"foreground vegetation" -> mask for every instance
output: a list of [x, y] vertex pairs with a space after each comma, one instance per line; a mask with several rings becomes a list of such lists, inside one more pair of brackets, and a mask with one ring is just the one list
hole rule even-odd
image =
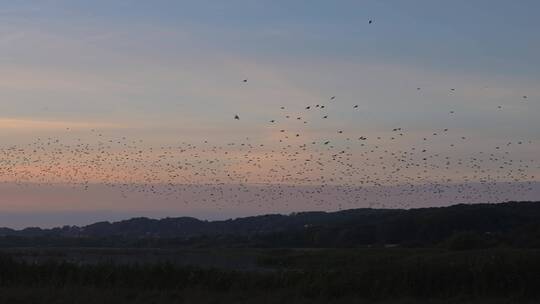
[[457, 251], [449, 251], [441, 249], [395, 249], [255, 250], [258, 263], [263, 269], [258, 271], [229, 270], [196, 266], [182, 266], [167, 262], [145, 263], [119, 263], [114, 261], [93, 263], [63, 261], [59, 259], [36, 263], [18, 260], [6, 255], [0, 257], [0, 302], [25, 303], [227, 303], [349, 303], [353, 301], [392, 303], [480, 303], [497, 299], [498, 303], [533, 302], [540, 298], [540, 250], [496, 249]]
[[406, 210], [383, 210], [361, 209], [330, 213], [312, 212], [287, 215], [269, 215], [214, 222], [206, 222], [188, 218], [154, 220], [141, 218], [114, 223], [98, 223], [83, 227], [67, 227], [48, 229], [31, 228], [20, 230], [0, 229], [0, 303], [281, 303], [428, 303], [439, 304], [464, 303], [539, 303], [540, 296], [540, 203], [524, 202], [489, 205], [458, 205], [449, 207]]

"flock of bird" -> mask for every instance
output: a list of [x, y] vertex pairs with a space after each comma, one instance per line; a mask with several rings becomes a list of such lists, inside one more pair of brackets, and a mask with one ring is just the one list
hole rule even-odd
[[[338, 209], [346, 205], [408, 208], [420, 202], [429, 203], [435, 196], [444, 197], [450, 202], [492, 202], [516, 199], [532, 191], [540, 164], [536, 158], [514, 158], [515, 152], [525, 149], [537, 149], [532, 140], [509, 141], [482, 151], [468, 152], [469, 138], [452, 132], [449, 128], [434, 130], [421, 136], [402, 127], [389, 128], [375, 136], [349, 134], [347, 130], [337, 129], [333, 135], [315, 140], [307, 135], [305, 141], [300, 130], [305, 130], [304, 115], [291, 115], [285, 106], [280, 106], [280, 116], [264, 122], [278, 134], [271, 142], [247, 138], [243, 140], [220, 145], [212, 144], [206, 140], [199, 143], [179, 142], [175, 144], [153, 147], [143, 141], [120, 137], [111, 137], [98, 130], [90, 129], [85, 139], [61, 137], [38, 138], [31, 143], [0, 148], [0, 176], [4, 182], [50, 186], [65, 184], [86, 190], [96, 184], [116, 189], [126, 198], [135, 193], [151, 196], [163, 196], [179, 202], [212, 204], [222, 208], [237, 204], [253, 204], [258, 206], [280, 202], [293, 205], [298, 200], [308, 201], [317, 206]], [[341, 107], [336, 96], [330, 96], [326, 104], [304, 105], [304, 112], [319, 111], [319, 119], [331, 119], [330, 112]], [[292, 128], [291, 122], [303, 125], [304, 129]], [[241, 119], [241, 114], [234, 114], [234, 122]], [[351, 110], [358, 110], [358, 105], [353, 105]], [[447, 115], [456, 115], [454, 110]], [[446, 146], [439, 148], [441, 141]]]
[[[317, 206], [335, 209], [353, 205], [360, 207], [393, 207], [408, 208], [422, 202], [427, 203], [435, 197], [443, 198], [450, 203], [496, 202], [517, 199], [532, 191], [538, 179], [534, 174], [540, 170], [539, 160], [532, 157], [519, 156], [522, 151], [537, 151], [538, 146], [530, 139], [510, 140], [480, 151], [467, 147], [472, 144], [469, 137], [453, 132], [451, 128], [435, 129], [420, 135], [416, 132], [409, 132], [405, 126], [395, 127], [373, 134], [356, 134], [345, 129], [335, 129], [333, 135], [315, 139], [302, 133], [311, 125], [304, 117], [318, 117], [323, 120], [333, 120], [332, 111], [345, 110], [336, 96], [329, 96], [325, 103], [303, 105], [303, 113], [293, 115], [285, 105], [276, 109], [280, 114], [260, 123], [275, 131], [278, 136], [268, 140], [248, 138], [223, 144], [213, 144], [204, 139], [199, 142], [179, 142], [155, 147], [143, 141], [122, 136], [109, 136], [102, 131], [90, 129], [87, 135], [67, 140], [65, 136], [38, 138], [28, 144], [0, 147], [0, 181], [28, 185], [53, 186], [59, 184], [68, 185], [85, 190], [98, 184], [115, 189], [126, 198], [135, 193], [152, 196], [162, 196], [180, 203], [197, 203], [214, 205], [220, 208], [242, 204], [271, 205], [280, 202], [292, 205], [299, 200], [307, 201]], [[233, 115], [233, 121], [240, 121], [246, 112]], [[350, 111], [360, 111], [359, 105], [352, 105]], [[242, 79], [243, 85], [249, 86], [248, 79]], [[453, 116], [459, 114], [453, 110], [447, 114]], [[529, 96], [523, 95], [520, 99], [527, 100]]]

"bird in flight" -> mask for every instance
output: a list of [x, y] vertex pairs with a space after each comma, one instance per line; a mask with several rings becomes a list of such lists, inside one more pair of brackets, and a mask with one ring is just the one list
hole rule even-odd
[[237, 113], [234, 117], [235, 120], [239, 120], [240, 119], [238, 114]]

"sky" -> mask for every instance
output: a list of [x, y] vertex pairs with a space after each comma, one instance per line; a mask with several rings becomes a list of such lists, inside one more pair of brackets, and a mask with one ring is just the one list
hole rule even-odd
[[[329, 210], [366, 205], [349, 200], [338, 205], [283, 195], [277, 205], [224, 204], [219, 206], [201, 204], [205, 194], [189, 198], [191, 204], [179, 203], [178, 197], [120, 195], [115, 191], [92, 189], [67, 190], [65, 183], [94, 184], [165, 183], [156, 165], [151, 183], [141, 171], [153, 169], [148, 160], [159, 157], [152, 151], [135, 173], [113, 165], [81, 175], [85, 168], [67, 169], [66, 159], [51, 162], [51, 150], [28, 148], [52, 138], [71, 147], [81, 142], [97, 148], [104, 139], [131, 141], [133, 150], [155, 151], [164, 146], [193, 144], [198, 154], [189, 157], [230, 161], [222, 152], [203, 150], [202, 141], [222, 147], [246, 141], [265, 146], [256, 152], [277, 159], [281, 128], [302, 133], [302, 139], [287, 138], [294, 144], [330, 139], [346, 148], [345, 138], [334, 139], [336, 130], [343, 130], [352, 136], [389, 137], [393, 128], [405, 128], [407, 138], [386, 145], [391, 152], [408, 149], [423, 137], [448, 127], [453, 139], [434, 140], [429, 148], [454, 158], [466, 158], [510, 142], [525, 141], [528, 146], [510, 150], [509, 159], [531, 163], [527, 177], [515, 182], [537, 181], [540, 150], [540, 38], [539, 1], [476, 0], [270, 1], [251, 0], [211, 1], [0, 1], [0, 145], [3, 152], [1, 183], [6, 190], [0, 196], [0, 226], [14, 227], [63, 225], [136, 216], [172, 216], [189, 215], [212, 219], [270, 212], [290, 212], [300, 210]], [[321, 121], [318, 113], [304, 111], [307, 105], [330, 104], [329, 97], [336, 96], [335, 106], [328, 107], [329, 120]], [[237, 176], [250, 176], [276, 165], [277, 160], [251, 169], [237, 165]], [[195, 178], [197, 167], [183, 179], [202, 186], [213, 182], [207, 176]], [[301, 115], [309, 127], [300, 127], [285, 120], [281, 106], [294, 118]], [[468, 144], [450, 151], [445, 143], [467, 136]], [[462, 171], [446, 175], [458, 183], [469, 182]], [[360, 164], [363, 155], [353, 146], [351, 163]], [[267, 175], [247, 181], [253, 184], [270, 183]], [[52, 164], [61, 169], [53, 175], [43, 167]], [[25, 149], [24, 156], [7, 152], [10, 148]], [[453, 203], [448, 199], [432, 200], [433, 205]], [[359, 175], [347, 180], [349, 186], [364, 178]], [[337, 201], [339, 190], [323, 200]], [[395, 206], [381, 198], [381, 207]], [[382, 172], [379, 162], [370, 172]], [[119, 152], [120, 147], [110, 147], [107, 153]], [[282, 159], [280, 164], [293, 167], [292, 162]], [[529, 193], [516, 199], [538, 197]], [[434, 167], [428, 176], [440, 175]], [[277, 118], [279, 127], [267, 123]]]

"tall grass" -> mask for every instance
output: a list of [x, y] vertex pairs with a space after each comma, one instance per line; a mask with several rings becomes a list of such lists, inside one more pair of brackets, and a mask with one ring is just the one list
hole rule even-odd
[[455, 252], [440, 250], [365, 250], [334, 250], [269, 252], [260, 262], [266, 265], [274, 267], [274, 271], [256, 272], [237, 271], [194, 267], [181, 267], [168, 263], [146, 264], [121, 264], [106, 263], [77, 265], [72, 263], [53, 261], [35, 264], [16, 261], [6, 256], [0, 257], [0, 290], [5, 290], [6, 294], [22, 289], [37, 292], [49, 290], [53, 293], [70, 295], [78, 290], [97, 290], [104, 295], [116, 291], [127, 297], [131, 294], [135, 297], [152, 294], [164, 298], [177, 296], [182, 299], [188, 294], [198, 293], [208, 298], [231, 297], [236, 302], [251, 299], [277, 300], [277, 298], [318, 301], [343, 301], [347, 299], [362, 299], [366, 301], [388, 301], [394, 299], [428, 299], [440, 301], [444, 299], [519, 299], [519, 301], [540, 299], [540, 251], [497, 249]]

